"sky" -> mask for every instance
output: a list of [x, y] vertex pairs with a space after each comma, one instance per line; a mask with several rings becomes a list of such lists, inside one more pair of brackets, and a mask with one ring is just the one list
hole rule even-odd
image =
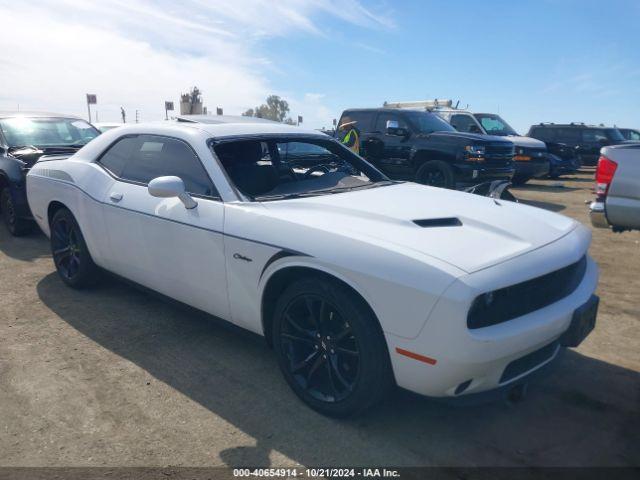
[[552, 0], [486, 1], [440, 0], [187, 0], [179, 2], [164, 0], [36, 0], [28, 2], [0, 0], [0, 110], [40, 110], [87, 116], [86, 93], [95, 93], [99, 103], [92, 108], [101, 122], [120, 121], [120, 106], [125, 107], [128, 121], [134, 121], [136, 109], [142, 121], [164, 119], [164, 100], [172, 100], [178, 108], [179, 95], [195, 85], [201, 89], [205, 105], [211, 110], [221, 106], [226, 114], [237, 114], [263, 103], [268, 94], [276, 94], [289, 101], [292, 117], [303, 116], [303, 125], [313, 128], [329, 127], [345, 108], [382, 106], [382, 102], [450, 98], [473, 111], [498, 113], [522, 134], [534, 123], [571, 121], [640, 128], [640, 0]]

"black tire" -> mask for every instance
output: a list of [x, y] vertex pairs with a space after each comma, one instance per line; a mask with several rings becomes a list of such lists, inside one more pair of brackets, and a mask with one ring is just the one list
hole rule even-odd
[[419, 167], [416, 173], [416, 181], [422, 184], [437, 187], [450, 189], [455, 188], [455, 175], [451, 166], [445, 162], [436, 160], [426, 162]]
[[337, 283], [320, 277], [310, 277], [299, 280], [288, 287], [278, 300], [274, 314], [273, 333], [273, 343], [279, 365], [286, 380], [294, 391], [308, 406], [325, 415], [336, 417], [343, 417], [360, 413], [382, 399], [394, 384], [386, 342], [377, 320], [360, 298]]
[[63, 281], [71, 287], [79, 289], [95, 285], [99, 279], [100, 270], [93, 261], [79, 226], [72, 213], [67, 208], [60, 208], [53, 216], [50, 226], [51, 235], [50, 239], [52, 255], [57, 272]]
[[3, 188], [0, 194], [0, 208], [2, 215], [3, 222], [10, 233], [14, 236], [23, 236], [31, 232], [33, 225], [29, 220], [18, 218], [16, 215], [12, 197], [8, 188]]

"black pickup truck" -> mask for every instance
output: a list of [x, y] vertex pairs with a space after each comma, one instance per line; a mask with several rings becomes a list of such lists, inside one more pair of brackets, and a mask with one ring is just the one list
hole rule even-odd
[[[510, 180], [514, 173], [514, 144], [499, 137], [458, 132], [453, 127], [436, 115], [428, 112], [381, 108], [370, 109], [350, 109], [343, 112], [338, 126], [351, 123], [358, 133], [360, 140], [360, 155], [386, 173], [390, 178], [413, 181], [424, 184], [447, 188], [461, 187], [496, 180]], [[345, 132], [338, 130], [337, 136], [344, 136]]]

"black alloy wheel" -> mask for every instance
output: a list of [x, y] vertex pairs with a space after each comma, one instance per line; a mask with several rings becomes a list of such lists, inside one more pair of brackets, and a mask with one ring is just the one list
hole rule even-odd
[[50, 240], [53, 259], [57, 272], [66, 284], [75, 288], [82, 288], [94, 284], [98, 278], [99, 270], [92, 259], [79, 226], [77, 222], [69, 210], [62, 208], [56, 212], [50, 224], [51, 236]]
[[69, 218], [62, 218], [53, 224], [51, 235], [52, 250], [53, 258], [60, 275], [67, 280], [71, 280], [79, 273], [80, 267], [80, 248], [78, 244], [78, 233], [73, 224]]
[[430, 186], [442, 188], [455, 188], [455, 176], [451, 167], [446, 162], [435, 160], [427, 162], [420, 166], [416, 173], [416, 179], [419, 183]]
[[352, 330], [347, 320], [338, 313], [337, 309], [323, 298], [312, 294], [303, 294], [293, 300], [287, 307], [284, 313], [284, 320], [280, 333], [280, 340], [287, 357], [289, 370], [298, 385], [316, 399], [326, 402], [337, 402], [347, 397], [353, 390], [359, 375], [359, 349]]
[[393, 379], [387, 345], [378, 321], [362, 299], [343, 285], [329, 278], [312, 276], [298, 280], [287, 287], [277, 301], [272, 332], [273, 343], [281, 370], [292, 389], [307, 405], [326, 415], [340, 417], [356, 414], [371, 406], [383, 398], [393, 385]]

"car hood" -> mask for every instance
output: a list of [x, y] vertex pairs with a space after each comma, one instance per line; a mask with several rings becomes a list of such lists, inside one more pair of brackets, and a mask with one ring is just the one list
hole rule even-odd
[[503, 137], [491, 135], [479, 134], [465, 132], [451, 131], [441, 131], [437, 132], [434, 132], [426, 136], [440, 137], [441, 136], [452, 137], [456, 137], [465, 140], [469, 140], [475, 142], [479, 144], [499, 142], [509, 144], [510, 140]]
[[508, 136], [500, 137], [512, 142], [515, 146], [536, 149], [546, 149], [546, 144], [539, 140], [530, 137], [511, 135], [506, 135]]
[[[436, 258], [465, 272], [471, 273], [502, 262], [556, 241], [576, 228], [577, 223], [569, 218], [530, 206], [461, 192], [408, 183], [344, 193], [262, 203], [269, 215], [280, 220], [294, 223], [389, 249], [418, 259], [428, 257]], [[439, 220], [457, 218], [461, 224], [456, 226], [439, 226]], [[423, 227], [414, 221], [422, 221]]]

